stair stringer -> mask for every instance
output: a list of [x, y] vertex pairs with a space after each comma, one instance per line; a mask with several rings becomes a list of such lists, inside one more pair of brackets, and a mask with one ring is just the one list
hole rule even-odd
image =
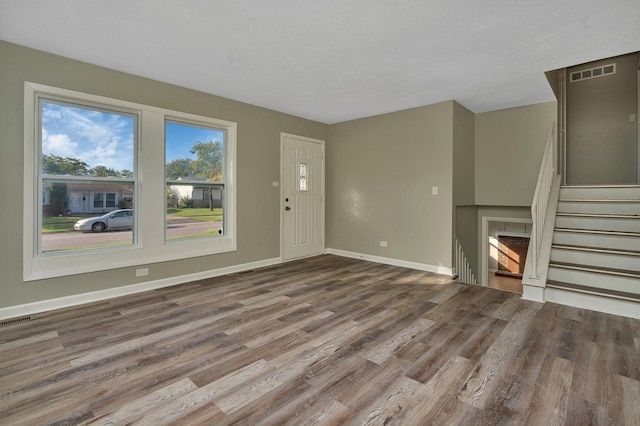
[[538, 271], [533, 271], [533, 261], [534, 251], [532, 248], [532, 238], [529, 245], [522, 282], [523, 284], [523, 290], [522, 299], [540, 302], [545, 302], [545, 290], [549, 266], [557, 210], [561, 183], [561, 176], [557, 174], [554, 178], [549, 196], [545, 222], [540, 245], [540, 252], [538, 262]]

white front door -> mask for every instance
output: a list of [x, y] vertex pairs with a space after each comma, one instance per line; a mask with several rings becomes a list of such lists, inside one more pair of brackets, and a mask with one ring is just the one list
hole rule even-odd
[[282, 254], [283, 260], [321, 254], [323, 249], [324, 215], [324, 141], [317, 140], [283, 133], [281, 137], [282, 169], [282, 188], [281, 192], [282, 200]]

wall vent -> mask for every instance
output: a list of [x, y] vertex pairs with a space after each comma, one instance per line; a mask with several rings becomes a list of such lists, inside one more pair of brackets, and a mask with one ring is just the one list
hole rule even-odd
[[616, 73], [616, 65], [617, 64], [613, 63], [593, 68], [577, 71], [570, 73], [570, 83], [581, 81], [604, 76], [611, 75]]
[[24, 316], [22, 317], [14, 318], [0, 321], [0, 327], [8, 326], [14, 324], [23, 322], [31, 320], [31, 316]]

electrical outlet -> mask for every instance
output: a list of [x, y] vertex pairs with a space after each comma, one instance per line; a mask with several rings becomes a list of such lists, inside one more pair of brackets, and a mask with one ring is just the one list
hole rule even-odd
[[629, 122], [634, 122], [636, 119], [635, 114], [630, 114], [629, 117]]
[[432, 186], [432, 195], [438, 195], [438, 187], [436, 186]]
[[136, 270], [136, 277], [138, 277], [147, 276], [149, 273], [149, 269], [147, 268], [141, 268]]
[[383, 247], [387, 247], [388, 245], [387, 241], [380, 241], [380, 246]]

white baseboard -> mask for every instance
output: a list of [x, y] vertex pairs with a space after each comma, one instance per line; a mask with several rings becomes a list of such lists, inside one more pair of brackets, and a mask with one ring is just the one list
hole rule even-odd
[[224, 275], [270, 266], [281, 263], [281, 259], [278, 257], [206, 271], [191, 274], [134, 284], [108, 289], [62, 297], [3, 308], [0, 308], [0, 320], [19, 317], [99, 301], [146, 291]]
[[342, 250], [339, 249], [327, 248], [324, 253], [340, 256], [364, 260], [379, 263], [402, 267], [440, 274], [444, 275], [453, 276], [453, 272], [452, 268], [448, 268], [432, 265], [396, 259], [377, 256]]
[[583, 293], [575, 292], [552, 288], [545, 288], [545, 297], [546, 301], [605, 313], [632, 318], [640, 319], [640, 303], [587, 294]]

